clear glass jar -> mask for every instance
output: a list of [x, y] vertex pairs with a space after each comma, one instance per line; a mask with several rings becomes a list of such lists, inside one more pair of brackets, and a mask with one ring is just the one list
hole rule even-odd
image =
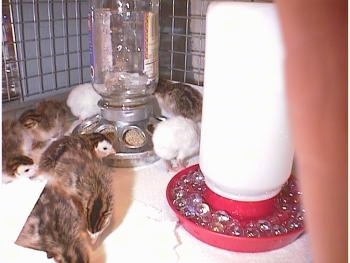
[[159, 0], [90, 0], [90, 17], [89, 21], [90, 39], [90, 54], [92, 83], [96, 91], [102, 96], [104, 105], [110, 107], [131, 107], [138, 105], [146, 104], [154, 90], [158, 81], [159, 73], [158, 59], [159, 37]]

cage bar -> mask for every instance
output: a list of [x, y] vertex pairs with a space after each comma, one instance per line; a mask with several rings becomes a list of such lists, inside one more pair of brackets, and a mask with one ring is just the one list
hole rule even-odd
[[[3, 12], [3, 47], [2, 51], [3, 67], [2, 92], [4, 109], [9, 104], [14, 102], [18, 104], [28, 101], [45, 98], [68, 92], [73, 86], [91, 81], [90, 70], [89, 36], [88, 25], [89, 1], [67, 0], [17, 0], [13, 1], [6, 0], [2, 2]], [[160, 24], [159, 73], [161, 78], [202, 86], [204, 77], [205, 41], [205, 15], [210, 0], [160, 0]]]

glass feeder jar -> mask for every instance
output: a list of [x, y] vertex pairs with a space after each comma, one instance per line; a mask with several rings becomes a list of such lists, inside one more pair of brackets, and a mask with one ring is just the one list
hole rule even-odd
[[90, 42], [90, 56], [92, 85], [97, 93], [101, 95], [101, 100], [97, 103], [101, 110], [100, 114], [85, 121], [79, 128], [79, 132], [93, 131], [108, 134], [112, 140], [116, 153], [105, 157], [104, 160], [108, 165], [118, 167], [131, 167], [148, 164], [158, 159], [153, 150], [152, 134], [148, 127], [152, 119], [154, 104], [154, 98], [153, 93], [158, 82], [159, 74], [158, 52], [159, 46], [159, 0], [90, 0], [89, 24]]
[[158, 59], [159, 37], [159, 0], [90, 0], [89, 26], [90, 34], [90, 52], [92, 84], [97, 93], [101, 95], [102, 99], [99, 103], [102, 117], [110, 121], [122, 121], [133, 122], [142, 120], [148, 118], [152, 110], [150, 106], [151, 97], [158, 81], [159, 73]]

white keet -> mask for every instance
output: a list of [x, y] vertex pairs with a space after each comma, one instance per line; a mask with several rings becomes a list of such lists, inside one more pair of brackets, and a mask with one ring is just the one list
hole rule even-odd
[[[200, 129], [197, 123], [187, 118], [181, 116], [177, 116], [168, 119], [159, 123], [155, 128], [152, 139], [154, 147], [154, 150], [157, 156], [166, 161], [167, 166], [168, 170], [172, 170], [175, 171], [182, 168], [186, 167], [186, 161], [190, 158], [194, 156], [199, 153], [200, 141]], [[172, 165], [172, 161], [176, 160], [175, 161], [175, 165]]]
[[85, 83], [76, 86], [71, 90], [69, 94], [66, 102], [72, 113], [75, 116], [82, 120], [100, 113], [100, 109], [97, 104], [101, 97], [94, 89], [91, 83]]

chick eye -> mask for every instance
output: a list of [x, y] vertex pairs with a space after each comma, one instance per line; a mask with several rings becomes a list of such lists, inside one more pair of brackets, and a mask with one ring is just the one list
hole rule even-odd
[[104, 146], [106, 147], [103, 147], [103, 150], [108, 150], [108, 147]]
[[31, 170], [28, 168], [23, 171], [26, 173], [27, 173]]

